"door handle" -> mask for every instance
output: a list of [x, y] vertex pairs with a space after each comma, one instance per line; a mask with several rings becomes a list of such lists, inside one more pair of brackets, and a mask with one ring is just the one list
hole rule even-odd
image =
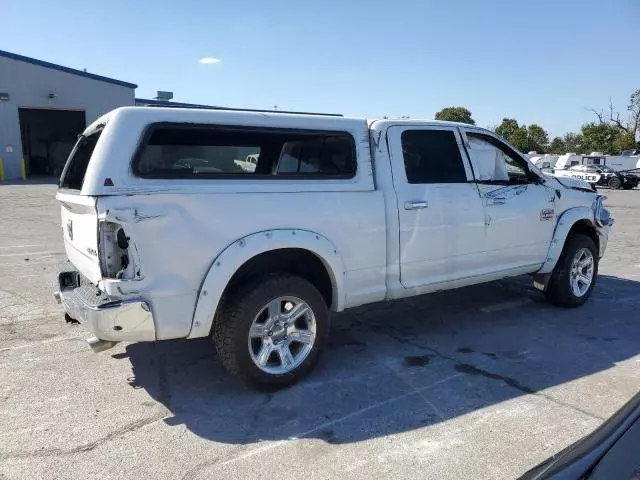
[[487, 203], [490, 205], [501, 205], [505, 204], [506, 200], [504, 197], [494, 197], [486, 199], [489, 201]]
[[405, 201], [404, 206], [405, 210], [412, 210], [423, 209], [428, 207], [428, 202], [426, 201], [421, 201], [416, 200], [412, 201]]

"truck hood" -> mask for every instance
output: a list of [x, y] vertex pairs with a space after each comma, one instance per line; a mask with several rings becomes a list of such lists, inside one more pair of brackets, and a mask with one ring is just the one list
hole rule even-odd
[[565, 187], [577, 190], [593, 192], [594, 190], [589, 182], [578, 178], [566, 176], [559, 176], [549, 172], [544, 172], [544, 175], [552, 177], [559, 183]]

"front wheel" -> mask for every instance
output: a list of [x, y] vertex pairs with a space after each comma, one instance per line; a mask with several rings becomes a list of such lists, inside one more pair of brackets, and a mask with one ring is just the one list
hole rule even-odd
[[576, 307], [582, 305], [590, 296], [595, 285], [598, 271], [598, 253], [594, 241], [588, 236], [581, 234], [572, 234], [567, 238], [563, 251], [552, 274], [545, 292], [546, 299], [552, 304], [565, 307]]
[[609, 179], [608, 183], [608, 187], [612, 189], [618, 189], [621, 187], [622, 183], [620, 179], [616, 177], [613, 177]]
[[213, 337], [221, 362], [226, 369], [249, 385], [263, 389], [274, 390], [292, 385], [308, 374], [316, 364], [327, 341], [329, 332], [328, 308], [321, 294], [316, 287], [306, 280], [289, 274], [277, 274], [264, 277], [256, 281], [233, 290], [223, 302], [216, 315]]

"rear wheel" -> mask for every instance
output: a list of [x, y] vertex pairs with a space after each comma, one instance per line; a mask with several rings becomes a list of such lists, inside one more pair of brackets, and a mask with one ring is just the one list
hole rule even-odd
[[598, 270], [598, 253], [594, 241], [588, 236], [581, 234], [572, 234], [567, 239], [562, 253], [552, 274], [545, 292], [546, 299], [552, 304], [565, 307], [576, 307], [582, 305], [590, 296], [596, 281]]
[[622, 183], [620, 179], [616, 177], [611, 177], [613, 178], [610, 178], [607, 184], [609, 188], [615, 189], [619, 189], [621, 187]]
[[328, 338], [329, 328], [328, 309], [322, 296], [316, 287], [304, 279], [288, 274], [279, 274], [266, 277], [236, 289], [228, 295], [217, 312], [213, 336], [219, 356], [225, 368], [248, 384], [263, 389], [274, 390], [292, 385], [308, 374], [317, 362]]

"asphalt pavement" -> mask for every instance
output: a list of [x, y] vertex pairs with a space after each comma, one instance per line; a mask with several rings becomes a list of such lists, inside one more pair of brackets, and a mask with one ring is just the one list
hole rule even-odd
[[223, 370], [209, 339], [116, 345], [114, 349], [94, 355], [86, 345], [87, 332], [82, 325], [66, 325], [61, 307], [51, 298], [56, 265], [65, 259], [54, 184], [0, 185], [0, 479], [211, 479], [215, 478], [396, 479], [512, 479], [592, 430], [640, 390], [640, 190], [607, 192], [616, 223], [593, 296], [583, 308], [567, 310], [548, 306], [526, 277], [507, 280], [388, 303], [370, 305], [333, 316], [330, 346], [318, 367], [303, 383], [270, 395], [245, 388]]

